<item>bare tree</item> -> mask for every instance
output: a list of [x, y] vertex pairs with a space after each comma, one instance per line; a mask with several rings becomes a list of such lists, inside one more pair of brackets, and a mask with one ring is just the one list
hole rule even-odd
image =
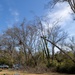
[[[65, 40], [67, 37], [68, 36], [67, 33], [62, 30], [61, 26], [59, 26], [55, 25], [47, 29], [47, 33], [48, 35], [47, 36], [49, 40], [50, 40], [55, 44], [57, 44]], [[52, 43], [52, 61], [54, 58], [54, 52], [55, 54], [54, 49], [55, 47]]]
[[75, 37], [73, 36], [74, 37], [70, 37], [68, 42], [64, 45], [67, 45], [65, 46], [69, 48], [69, 50], [71, 50], [73, 54], [73, 55], [75, 59]]
[[15, 41], [16, 41], [14, 36], [13, 33], [13, 29], [11, 28], [12, 29], [7, 29], [2, 36], [0, 42], [1, 40], [1, 45], [3, 50], [6, 51], [7, 50], [9, 54], [9, 58], [10, 56], [11, 58], [10, 60], [12, 64], [13, 66], [14, 59], [15, 53], [14, 55], [15, 51], [14, 53], [15, 49], [15, 44], [16, 46]]

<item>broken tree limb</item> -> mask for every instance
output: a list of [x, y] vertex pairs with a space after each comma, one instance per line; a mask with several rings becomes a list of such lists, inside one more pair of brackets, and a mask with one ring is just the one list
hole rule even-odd
[[40, 37], [47, 41], [51, 43], [52, 44], [62, 52], [70, 59], [75, 63], [75, 60], [64, 51], [58, 46], [51, 41], [47, 39], [45, 38], [47, 37], [42, 36]]

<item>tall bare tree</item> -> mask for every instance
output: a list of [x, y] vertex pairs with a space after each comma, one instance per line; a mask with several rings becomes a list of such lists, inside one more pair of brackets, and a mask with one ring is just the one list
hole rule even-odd
[[[54, 25], [56, 26], [52, 26], [52, 27], [47, 29], [47, 33], [48, 35], [47, 36], [49, 40], [50, 40], [55, 44], [57, 44], [65, 40], [67, 37], [68, 36], [67, 33], [62, 30], [61, 26], [60, 26]], [[54, 58], [54, 52], [55, 54], [54, 49], [55, 47], [52, 43], [52, 61]]]

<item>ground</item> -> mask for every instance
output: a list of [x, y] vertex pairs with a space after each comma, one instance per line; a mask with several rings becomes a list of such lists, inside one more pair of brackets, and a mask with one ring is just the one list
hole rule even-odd
[[[7, 70], [2, 70], [0, 73], [0, 75], [69, 75], [69, 74], [64, 74], [52, 73], [48, 73], [40, 74], [36, 74], [28, 73], [24, 71], [19, 71]], [[70, 74], [70, 75], [73, 75], [72, 74]], [[75, 74], [73, 74], [74, 75], [75, 75]]]

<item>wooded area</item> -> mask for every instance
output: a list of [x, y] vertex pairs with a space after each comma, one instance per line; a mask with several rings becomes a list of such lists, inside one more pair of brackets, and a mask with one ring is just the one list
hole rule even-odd
[[[23, 69], [27, 70], [31, 71], [30, 70], [39, 73], [37, 72], [41, 73], [50, 71], [56, 72], [67, 73], [75, 73], [75, 36], [69, 36], [68, 32], [67, 32], [64, 30], [63, 30], [62, 26], [58, 25], [58, 21], [54, 24], [52, 24], [52, 26], [47, 25], [47, 27], [46, 29], [42, 20], [40, 18], [36, 17], [37, 18], [33, 21], [27, 21], [24, 19], [22, 23], [16, 24], [11, 28], [9, 28], [3, 32], [0, 36], [0, 65], [5, 64], [9, 65], [10, 69], [11, 68], [16, 64], [19, 64], [19, 69]], [[48, 3], [49, 6], [51, 6], [53, 5], [53, 8], [56, 3], [62, 1], [60, 2], [66, 1], [68, 2], [70, 6], [74, 13], [75, 13], [75, 0], [53, 0], [53, 4], [51, 5], [51, 2]], [[47, 24], [46, 20], [45, 23]]]

